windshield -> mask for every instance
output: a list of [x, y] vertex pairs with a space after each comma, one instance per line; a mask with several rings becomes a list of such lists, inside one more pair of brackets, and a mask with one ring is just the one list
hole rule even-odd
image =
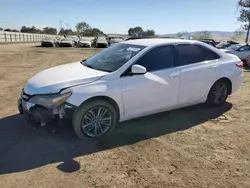
[[236, 50], [240, 47], [244, 45], [238, 44], [235, 45], [233, 45], [226, 48], [228, 50]]
[[85, 61], [82, 62], [82, 64], [88, 67], [99, 70], [107, 72], [112, 72], [118, 69], [122, 66], [143, 49], [146, 47], [144, 46], [135, 45], [129, 44], [125, 44], [121, 43], [106, 49], [102, 51], [91, 57]]

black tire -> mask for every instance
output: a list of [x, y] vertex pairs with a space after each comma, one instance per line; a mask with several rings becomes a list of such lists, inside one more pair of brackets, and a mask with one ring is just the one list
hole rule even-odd
[[[209, 92], [206, 103], [211, 106], [219, 106], [223, 105], [226, 101], [229, 95], [230, 87], [228, 81], [223, 79], [215, 82]], [[223, 86], [224, 89], [223, 90], [224, 91], [218, 92], [218, 88], [220, 88], [221, 86], [221, 90]], [[219, 94], [220, 92], [221, 94], [221, 95]]]
[[[87, 102], [80, 106], [75, 112], [73, 118], [73, 127], [77, 136], [81, 139], [98, 139], [108, 135], [114, 129], [117, 124], [119, 120], [118, 119], [119, 116], [116, 110], [115, 111], [115, 107], [105, 100], [101, 99], [97, 99], [97, 100]], [[110, 112], [112, 119], [111, 124], [108, 129], [105, 133], [97, 137], [92, 137], [87, 134], [83, 131], [82, 124], [85, 114], [91, 110], [92, 109], [97, 108], [99, 107], [105, 108]]]

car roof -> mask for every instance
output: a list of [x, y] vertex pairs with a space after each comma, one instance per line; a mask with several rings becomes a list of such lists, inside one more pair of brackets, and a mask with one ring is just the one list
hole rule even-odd
[[154, 46], [163, 44], [167, 44], [184, 43], [192, 43], [197, 42], [199, 41], [191, 40], [177, 39], [159, 38], [155, 38], [153, 39], [140, 39], [130, 40], [122, 42], [122, 43], [129, 44], [145, 46]]

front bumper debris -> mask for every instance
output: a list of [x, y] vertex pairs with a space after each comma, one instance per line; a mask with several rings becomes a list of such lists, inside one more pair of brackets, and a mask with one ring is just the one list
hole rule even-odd
[[67, 119], [71, 119], [76, 108], [74, 106], [70, 106], [66, 101], [60, 108], [50, 109], [47, 108], [39, 105], [29, 103], [28, 100], [29, 100], [28, 95], [23, 92], [22, 92], [21, 96], [18, 100], [18, 107], [19, 113], [23, 115], [25, 119], [28, 124], [32, 124], [37, 123], [35, 124], [40, 124], [40, 126], [46, 126], [44, 125], [51, 123], [56, 121], [54, 120]]
[[22, 99], [18, 99], [18, 109], [20, 114], [23, 114], [27, 123], [38, 123], [42, 126], [45, 126], [47, 123], [52, 121], [56, 117], [53, 117], [53, 115], [50, 110], [44, 107], [38, 105], [34, 105], [29, 108], [27, 104], [27, 102]]

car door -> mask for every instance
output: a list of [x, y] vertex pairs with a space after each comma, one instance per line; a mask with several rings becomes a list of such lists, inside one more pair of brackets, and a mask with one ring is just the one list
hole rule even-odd
[[[142, 116], [147, 114], [159, 112], [166, 108], [170, 108], [177, 105], [179, 84], [179, 72], [177, 67], [175, 67], [175, 50], [173, 45], [166, 46], [161, 46], [150, 50], [139, 59], [133, 64], [141, 65], [147, 69], [147, 73], [140, 75], [132, 75], [124, 73], [121, 77], [122, 88], [123, 102], [125, 117], [129, 118]], [[129, 73], [131, 68], [130, 68], [125, 72]]]
[[244, 45], [246, 46], [243, 46], [237, 49], [236, 51], [232, 52], [234, 54], [240, 58], [242, 60], [246, 60], [247, 57], [250, 53], [250, 46], [248, 45]]
[[211, 50], [205, 47], [194, 44], [178, 44], [178, 48], [180, 60], [179, 59], [180, 77], [180, 83], [179, 96], [178, 105], [185, 105], [198, 102], [205, 99], [211, 87], [217, 78], [220, 72], [218, 60], [220, 56]]

